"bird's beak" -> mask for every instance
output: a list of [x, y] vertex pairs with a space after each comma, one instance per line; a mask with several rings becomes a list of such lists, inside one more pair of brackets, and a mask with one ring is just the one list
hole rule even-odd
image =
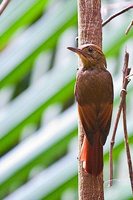
[[86, 56], [85, 52], [84, 52], [80, 49], [78, 48], [68, 47], [66, 48], [74, 52], [80, 56], [82, 56], [86, 58]]

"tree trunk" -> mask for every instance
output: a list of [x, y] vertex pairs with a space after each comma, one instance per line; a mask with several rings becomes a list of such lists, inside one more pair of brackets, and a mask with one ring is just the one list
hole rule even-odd
[[[99, 0], [78, 0], [78, 44], [79, 46], [83, 44], [90, 43], [92, 43], [102, 47], [102, 29], [101, 10], [101, 1]], [[84, 172], [81, 165], [81, 163], [79, 160], [79, 200], [104, 200], [103, 181], [103, 175], [102, 173], [96, 177], [91, 175]], [[83, 139], [83, 129], [82, 129], [80, 121], [79, 122], [79, 154], [80, 152], [81, 146]], [[80, 67], [80, 62], [79, 65]]]

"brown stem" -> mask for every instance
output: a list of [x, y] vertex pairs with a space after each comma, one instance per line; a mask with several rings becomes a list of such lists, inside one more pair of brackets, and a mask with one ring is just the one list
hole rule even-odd
[[123, 103], [123, 99], [121, 99], [121, 100], [118, 111], [114, 127], [113, 132], [113, 133], [110, 144], [110, 162], [109, 160], [110, 164], [110, 178], [109, 185], [112, 186], [113, 182], [113, 149], [115, 142], [115, 138], [118, 125], [122, 109]]
[[[110, 178], [109, 185], [112, 186], [113, 182], [113, 147], [115, 143], [115, 138], [118, 125], [121, 113], [123, 106], [123, 100], [124, 102], [123, 96], [125, 95], [124, 90], [126, 90], [126, 86], [124, 80], [124, 74], [123, 76], [123, 86], [122, 86], [123, 88], [121, 92], [121, 98], [118, 111], [117, 114], [114, 127], [112, 136], [110, 144]], [[128, 62], [129, 56], [127, 52], [125, 52], [124, 65], [123, 70], [123, 74], [125, 73], [126, 67]]]
[[122, 110], [123, 108], [123, 122], [124, 130], [125, 140], [127, 156], [129, 171], [131, 183], [131, 185], [133, 190], [133, 175], [132, 164], [131, 160], [130, 151], [128, 143], [127, 129], [126, 118], [126, 93], [127, 95], [126, 89], [129, 82], [129, 79], [128, 79], [130, 72], [130, 70], [132, 69], [128, 68], [129, 55], [126, 51], [125, 53], [124, 65], [123, 70], [123, 81], [122, 88], [123, 88], [121, 92], [121, 99], [118, 112], [117, 115], [114, 128], [113, 134], [110, 145], [110, 186], [112, 186], [113, 182], [113, 152], [112, 154], [114, 144], [115, 142], [115, 137], [118, 124], [120, 116]]
[[114, 14], [111, 16], [106, 20], [102, 23], [102, 26], [104, 26], [108, 23], [113, 19], [118, 16], [124, 13], [130, 9], [132, 9], [133, 7], [133, 5], [131, 5], [127, 7], [120, 11], [115, 14]]
[[[95, 44], [101, 47], [102, 45], [102, 29], [101, 10], [101, 2], [98, 0], [78, 0], [78, 36], [79, 34], [78, 40], [79, 46], [82, 44], [91, 43]], [[103, 175], [102, 173], [96, 177], [89, 174], [85, 173], [79, 160], [79, 200], [104, 200], [103, 183]], [[81, 147], [83, 139], [83, 130], [81, 124], [79, 120], [79, 153], [81, 148]], [[80, 67], [80, 62], [79, 65]]]
[[0, 5], [0, 15], [1, 15], [7, 6], [9, 4], [10, 0], [3, 0], [1, 4]]
[[113, 182], [113, 149], [115, 142], [115, 138], [118, 125], [122, 109], [123, 108], [124, 98], [126, 88], [126, 84], [125, 86], [126, 82], [124, 81], [125, 79], [125, 75], [127, 66], [128, 66], [129, 55], [126, 51], [125, 53], [124, 63], [123, 72], [123, 82], [122, 86], [123, 84], [122, 88], [123, 88], [121, 92], [121, 100], [119, 106], [119, 107], [116, 118], [114, 127], [112, 136], [110, 144], [110, 169], [109, 185], [112, 186]]
[[130, 179], [132, 191], [133, 194], [133, 171], [131, 157], [130, 150], [128, 142], [128, 138], [127, 127], [126, 112], [126, 98], [123, 106], [123, 124], [124, 130], [125, 144], [127, 157], [128, 165]]
[[[128, 134], [127, 127], [126, 112], [126, 93], [127, 95], [126, 91], [124, 95], [123, 93], [123, 122], [124, 134], [125, 142], [126, 152], [128, 165], [129, 173], [130, 180], [131, 184], [132, 192], [133, 194], [133, 173], [132, 162], [131, 157], [130, 150], [128, 142]], [[131, 69], [132, 68], [128, 68], [129, 55], [126, 51], [127, 57], [125, 60], [125, 66], [123, 72], [123, 85], [125, 88], [125, 92], [126, 90], [126, 88], [129, 82], [129, 78], [128, 77], [130, 73]]]

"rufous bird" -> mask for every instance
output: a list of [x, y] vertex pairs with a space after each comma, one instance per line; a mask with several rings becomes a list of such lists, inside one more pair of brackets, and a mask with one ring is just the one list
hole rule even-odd
[[92, 44], [85, 44], [78, 48], [68, 47], [68, 49], [76, 53], [80, 57], [81, 61], [81, 66], [78, 71], [77, 74], [75, 89], [75, 96], [78, 103], [78, 108], [79, 118], [84, 132], [84, 136], [80, 156], [80, 161], [82, 161], [82, 164], [85, 171], [95, 176], [99, 175], [103, 169], [103, 145], [105, 144], [107, 137], [109, 133], [112, 115], [113, 101], [113, 83], [111, 75], [107, 68], [106, 60], [101, 48], [96, 45]]

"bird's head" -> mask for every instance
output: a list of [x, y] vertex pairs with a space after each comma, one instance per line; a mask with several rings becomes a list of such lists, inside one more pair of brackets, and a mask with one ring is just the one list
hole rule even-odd
[[83, 66], [87, 68], [92, 67], [106, 68], [107, 67], [106, 62], [105, 56], [104, 55], [101, 49], [97, 45], [91, 44], [86, 44], [84, 45], [83, 45], [78, 48], [68, 47], [68, 49], [76, 53], [80, 58], [83, 64]]

